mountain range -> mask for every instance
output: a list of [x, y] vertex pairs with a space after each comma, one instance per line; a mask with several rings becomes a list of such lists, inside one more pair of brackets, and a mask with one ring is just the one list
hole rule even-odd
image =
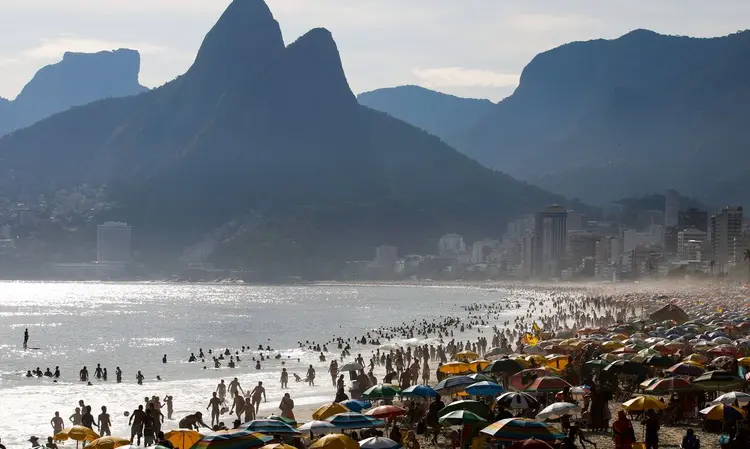
[[144, 92], [149, 89], [139, 84], [140, 55], [136, 50], [121, 49], [113, 51], [104, 51], [93, 54], [66, 52], [60, 62], [46, 66], [39, 70], [14, 101], [0, 98], [0, 135], [28, 126], [50, 116], [68, 109], [102, 99], [135, 95]]
[[119, 219], [133, 224], [136, 244], [144, 258], [175, 254], [211, 230], [249, 214], [255, 217], [223, 240], [211, 258], [216, 264], [309, 276], [326, 276], [338, 261], [372, 257], [375, 245], [396, 244], [402, 252], [434, 253], [439, 235], [458, 231], [470, 238], [498, 235], [505, 221], [565, 199], [480, 165], [423, 130], [359, 104], [349, 87], [332, 34], [323, 28], [310, 31], [286, 47], [278, 23], [263, 0], [234, 0], [205, 38], [192, 67], [182, 76], [163, 86], [136, 96], [106, 99], [68, 110], [0, 139], [0, 157], [5, 163], [4, 190], [13, 194], [63, 188], [87, 183], [108, 186], [108, 194], [117, 206], [101, 219]]
[[[517, 90], [467, 127], [464, 122], [457, 128], [429, 127], [430, 131], [469, 156], [486, 165], [553, 191], [593, 203], [604, 203], [625, 197], [641, 195], [673, 188], [712, 205], [750, 201], [750, 151], [750, 129], [746, 125], [750, 119], [750, 31], [745, 31], [719, 38], [694, 38], [662, 35], [646, 30], [637, 30], [616, 39], [570, 43], [537, 55], [524, 69]], [[408, 112], [416, 107], [410, 93], [397, 89], [366, 100], [366, 104], [427, 129], [432, 120], [442, 119], [460, 103], [441, 105], [434, 103], [420, 110], [430, 118]]]

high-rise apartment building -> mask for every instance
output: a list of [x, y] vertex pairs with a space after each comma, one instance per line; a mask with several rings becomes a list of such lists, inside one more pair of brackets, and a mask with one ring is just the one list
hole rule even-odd
[[743, 256], [740, 254], [735, 254], [737, 246], [737, 242], [741, 241], [743, 221], [743, 208], [740, 206], [728, 206], [711, 216], [711, 237], [713, 258], [719, 270], [723, 272], [727, 271], [730, 263], [735, 262], [737, 258]]
[[709, 221], [708, 212], [694, 208], [691, 208], [687, 210], [680, 211], [678, 217], [678, 229], [680, 230], [693, 228], [704, 232], [708, 232], [708, 223]]
[[535, 219], [536, 253], [534, 263], [534, 276], [551, 277], [558, 276], [562, 268], [561, 262], [565, 255], [567, 242], [567, 209], [557, 205], [553, 205], [538, 213]]
[[669, 227], [670, 226], [678, 226], [678, 218], [680, 207], [680, 197], [678, 192], [670, 189], [665, 192], [664, 224]]
[[125, 263], [132, 261], [132, 243], [131, 236], [133, 228], [125, 223], [117, 222], [107, 222], [98, 226], [97, 235], [97, 261], [101, 263], [110, 263], [112, 262]]

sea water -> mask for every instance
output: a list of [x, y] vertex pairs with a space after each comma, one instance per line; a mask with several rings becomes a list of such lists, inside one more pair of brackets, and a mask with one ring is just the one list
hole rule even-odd
[[[46, 283], [0, 282], [0, 438], [7, 447], [27, 447], [29, 435], [44, 437], [52, 434], [50, 421], [56, 410], [67, 421], [80, 399], [91, 406], [95, 418], [104, 404], [112, 417], [114, 435], [130, 436], [125, 413], [144, 403], [144, 397], [173, 395], [174, 399], [174, 421], [165, 422], [164, 429], [174, 428], [180, 418], [205, 408], [219, 380], [237, 377], [246, 391], [263, 380], [269, 402], [262, 405], [260, 415], [275, 413], [283, 391], [278, 387], [282, 366], [290, 372], [289, 392], [298, 407], [330, 402], [335, 394], [327, 368], [333, 354], [328, 354], [328, 361], [320, 362], [318, 353], [299, 346], [298, 342], [324, 343], [337, 336], [351, 338], [363, 336], [368, 330], [424, 319], [430, 321], [448, 316], [467, 317], [461, 305], [507, 302], [509, 291], [478, 286], [329, 285], [263, 287], [239, 285], [202, 285], [131, 283]], [[245, 345], [238, 368], [223, 367], [217, 370], [209, 358], [203, 363], [188, 363], [189, 356], [202, 348], [207, 357], [209, 348], [217, 354], [228, 347], [233, 354]], [[52, 372], [59, 365], [62, 376], [56, 384], [49, 378], [25, 378], [27, 370], [51, 368]], [[424, 343], [421, 336], [411, 339], [381, 340], [380, 350]], [[310, 363], [317, 370], [316, 387], [294, 381], [292, 372], [304, 377]], [[352, 358], [361, 353], [367, 361], [377, 346], [352, 344]], [[108, 369], [108, 382], [94, 379], [94, 370], [97, 364]], [[87, 365], [92, 387], [78, 381], [78, 371]], [[454, 335], [457, 340], [475, 340], [478, 330]], [[524, 305], [520, 310], [504, 313], [500, 321], [509, 320], [526, 309]], [[258, 371], [252, 359], [262, 355], [273, 358], [262, 362]], [[123, 384], [115, 383], [115, 367], [123, 370]], [[30, 337], [27, 350], [23, 348], [23, 332], [28, 327]], [[137, 385], [135, 377], [139, 369], [145, 377], [144, 385]], [[272, 347], [272, 351], [257, 351], [259, 345]], [[229, 425], [234, 419], [224, 414], [223, 419]], [[334, 344], [327, 349], [340, 355]], [[166, 353], [168, 362], [161, 363]]]

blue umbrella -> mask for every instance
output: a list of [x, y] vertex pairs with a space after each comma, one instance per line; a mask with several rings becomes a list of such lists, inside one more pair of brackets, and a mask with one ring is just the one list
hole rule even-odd
[[444, 393], [456, 393], [463, 390], [470, 385], [476, 383], [476, 380], [471, 378], [468, 376], [454, 376], [443, 380], [437, 384], [434, 388], [437, 392]]
[[243, 424], [241, 428], [244, 430], [266, 434], [295, 435], [299, 435], [302, 433], [282, 421], [267, 419], [261, 419], [259, 420], [254, 420]]
[[340, 429], [352, 429], [371, 428], [384, 426], [386, 422], [358, 413], [351, 412], [349, 413], [340, 413], [329, 418], [326, 420]]
[[506, 391], [502, 386], [501, 386], [494, 382], [482, 381], [483, 382], [478, 382], [466, 387], [465, 392], [473, 396], [496, 396]]
[[339, 403], [354, 412], [360, 412], [367, 409], [371, 408], [373, 406], [370, 402], [358, 400], [347, 400]]
[[405, 389], [401, 393], [402, 396], [428, 397], [435, 397], [439, 396], [439, 393], [429, 386], [425, 385], [416, 385]]

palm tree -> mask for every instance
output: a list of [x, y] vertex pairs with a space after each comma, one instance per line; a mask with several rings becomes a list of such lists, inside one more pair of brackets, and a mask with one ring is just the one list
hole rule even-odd
[[750, 282], [750, 249], [745, 249], [744, 252], [744, 260], [748, 261], [748, 279]]

